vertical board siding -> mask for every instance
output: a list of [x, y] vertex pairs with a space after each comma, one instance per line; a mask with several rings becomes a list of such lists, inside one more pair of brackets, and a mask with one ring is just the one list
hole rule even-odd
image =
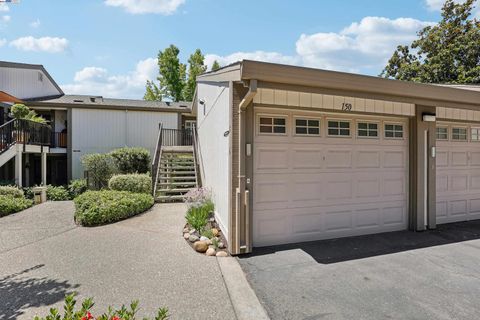
[[230, 161], [230, 138], [229, 134], [232, 134], [230, 126], [230, 111], [229, 106], [230, 102], [229, 93], [229, 83], [209, 84], [198, 83], [197, 94], [199, 98], [205, 101], [205, 105], [197, 105], [198, 114], [197, 119], [197, 123], [198, 137], [200, 146], [199, 151], [201, 158], [204, 174], [203, 181], [203, 185], [211, 191], [215, 207], [216, 215], [222, 229], [226, 236], [228, 235], [230, 204], [229, 183], [230, 175], [229, 167]]
[[442, 119], [454, 120], [471, 121], [480, 121], [480, 111], [468, 110], [450, 108], [442, 107], [437, 107], [436, 110], [436, 114], [437, 118]]
[[254, 99], [254, 104], [275, 105], [310, 108], [316, 108], [336, 110], [342, 110], [343, 104], [352, 104], [352, 111], [359, 112], [364, 112], [384, 114], [392, 114], [404, 116], [414, 116], [414, 104], [389, 101], [366, 99], [353, 97], [328, 95], [290, 91], [285, 90], [269, 89], [259, 88], [257, 94]]
[[[0, 68], [0, 91], [3, 91], [20, 99], [25, 99], [42, 97], [59, 95], [60, 93], [44, 73], [38, 70], [15, 68], [4, 68]], [[41, 73], [42, 81], [38, 78]]]
[[72, 109], [72, 122], [71, 126], [72, 134], [72, 176], [74, 179], [83, 177], [84, 168], [81, 164], [81, 157], [86, 154], [95, 153], [105, 153], [117, 148], [128, 146], [131, 147], [145, 147], [153, 154], [158, 133], [158, 128], [160, 121], [167, 128], [177, 129], [179, 113], [169, 113], [138, 111], [112, 110], [106, 110]]

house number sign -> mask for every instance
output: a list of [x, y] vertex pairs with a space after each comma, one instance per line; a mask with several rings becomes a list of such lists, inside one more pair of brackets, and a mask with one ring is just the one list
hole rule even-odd
[[342, 111], [352, 111], [352, 104], [350, 103], [342, 103]]

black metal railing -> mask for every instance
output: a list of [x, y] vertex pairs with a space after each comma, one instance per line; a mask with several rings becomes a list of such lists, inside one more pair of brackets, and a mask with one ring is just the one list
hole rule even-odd
[[193, 146], [193, 133], [192, 129], [163, 129], [162, 144], [164, 146]]
[[159, 166], [162, 154], [162, 148], [163, 134], [164, 128], [163, 130], [163, 126], [160, 122], [159, 127], [159, 128], [156, 147], [153, 158], [152, 165], [151, 173], [152, 177], [152, 193], [154, 197], [156, 196], [157, 182], [158, 180]]
[[67, 148], [67, 133], [65, 132], [52, 132], [51, 135], [51, 142], [50, 147], [53, 148]]
[[30, 145], [49, 146], [51, 139], [51, 129], [48, 125], [24, 119], [14, 119], [0, 126], [0, 153], [5, 151], [15, 144], [19, 143], [25, 145], [29, 144]]

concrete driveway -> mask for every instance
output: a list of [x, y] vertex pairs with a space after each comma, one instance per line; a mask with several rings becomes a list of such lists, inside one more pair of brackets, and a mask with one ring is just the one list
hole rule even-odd
[[240, 264], [258, 297], [272, 319], [458, 319], [478, 319], [480, 308], [480, 220], [467, 223], [444, 225], [435, 230], [421, 233], [403, 232], [272, 247], [256, 249], [254, 255], [239, 258]]
[[182, 204], [155, 205], [148, 213], [115, 224], [93, 228], [76, 227], [73, 222], [73, 202], [49, 202], [17, 214], [0, 218], [0, 319], [32, 319], [34, 315], [45, 315], [52, 306], [61, 307], [66, 293], [79, 292], [79, 299], [94, 296], [96, 304], [94, 310], [104, 312], [108, 305], [120, 306], [136, 299], [140, 300], [140, 316], [153, 316], [158, 307], [167, 306], [172, 314], [171, 319], [237, 319], [216, 258], [196, 254], [183, 239], [181, 233], [183, 226], [185, 209]]

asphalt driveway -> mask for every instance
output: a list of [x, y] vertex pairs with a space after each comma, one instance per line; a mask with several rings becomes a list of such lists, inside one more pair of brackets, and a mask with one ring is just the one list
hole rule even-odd
[[236, 319], [235, 314], [216, 258], [208, 257], [195, 253], [183, 239], [181, 235], [185, 209], [182, 204], [167, 204], [157, 205], [143, 215], [111, 225], [93, 228], [76, 227], [73, 222], [73, 204], [69, 202], [49, 202], [17, 214], [0, 218], [0, 319], [32, 319], [34, 315], [45, 315], [52, 306], [61, 308], [65, 293], [78, 292], [80, 299], [91, 296], [95, 298], [95, 310], [104, 312], [108, 305], [120, 306], [136, 299], [140, 300], [140, 316], [153, 316], [158, 307], [168, 306], [173, 319]]
[[436, 230], [421, 233], [399, 232], [369, 236], [287, 245], [256, 249], [254, 255], [239, 258], [240, 264], [258, 297], [272, 319], [458, 319], [477, 319], [480, 311], [480, 221], [466, 223], [443, 225]]

